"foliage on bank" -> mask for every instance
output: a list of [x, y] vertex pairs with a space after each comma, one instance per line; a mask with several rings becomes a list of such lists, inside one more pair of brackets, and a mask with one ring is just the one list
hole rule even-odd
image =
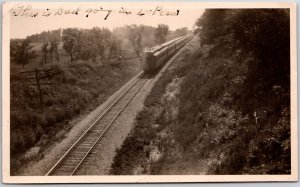
[[[211, 9], [206, 11], [197, 22], [201, 43], [201, 47], [192, 54], [187, 54], [180, 60], [174, 62], [175, 66], [170, 68], [155, 85], [145, 102], [145, 109], [138, 114], [134, 128], [116, 155], [111, 172], [113, 174], [289, 174], [291, 169], [290, 126], [290, 97], [289, 14], [288, 10], [278, 9], [259, 10], [254, 9], [216, 10]], [[174, 84], [180, 87], [180, 94], [169, 93], [169, 87]], [[173, 100], [168, 99], [168, 95], [174, 96]]]

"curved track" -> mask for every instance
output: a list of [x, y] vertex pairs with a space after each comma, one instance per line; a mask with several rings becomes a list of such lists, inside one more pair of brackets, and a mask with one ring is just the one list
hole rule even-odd
[[77, 170], [81, 165], [87, 156], [89, 155], [93, 148], [113, 123], [117, 117], [123, 110], [149, 79], [149, 75], [145, 75], [142, 71], [129, 86], [98, 118], [80, 137], [46, 174], [46, 176], [54, 175], [61, 176], [74, 175]]

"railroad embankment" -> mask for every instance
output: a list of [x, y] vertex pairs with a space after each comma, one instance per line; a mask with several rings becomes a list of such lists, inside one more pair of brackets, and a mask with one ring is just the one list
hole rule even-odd
[[238, 59], [233, 52], [229, 50], [226, 45], [206, 45], [200, 46], [199, 38], [195, 37], [157, 82], [146, 99], [144, 105], [144, 109], [137, 115], [133, 129], [125, 140], [122, 146], [117, 152], [110, 173], [118, 175], [141, 174], [263, 174], [290, 173], [290, 126], [289, 103], [289, 89], [285, 88], [279, 84], [273, 84], [270, 89], [266, 89], [267, 81], [250, 81], [254, 75], [247, 62], [252, 59], [246, 55], [240, 55]]
[[60, 73], [54, 76], [50, 80], [53, 84], [43, 89], [43, 110], [38, 98], [36, 98], [38, 94], [36, 90], [28, 88], [24, 89], [24, 86], [28, 84], [27, 80], [22, 78], [21, 74], [12, 75], [11, 80], [11, 175], [18, 175], [19, 170], [23, 168], [24, 164], [37, 161], [44, 158], [51, 146], [65, 138], [67, 134], [73, 126], [73, 125], [99, 105], [105, 101], [117, 90], [141, 70], [140, 66], [140, 62], [138, 58], [133, 58], [125, 61], [118, 67], [107, 65], [103, 66], [95, 63], [83, 62], [66, 65], [63, 66], [59, 65]]

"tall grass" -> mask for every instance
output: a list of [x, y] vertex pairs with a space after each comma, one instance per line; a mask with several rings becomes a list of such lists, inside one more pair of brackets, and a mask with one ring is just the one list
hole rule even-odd
[[[79, 114], [97, 106], [102, 103], [121, 86], [124, 84], [139, 71], [139, 64], [134, 61], [130, 61], [122, 63], [120, 68], [115, 68], [108, 66], [102, 66], [98, 64], [92, 64], [88, 62], [84, 62], [73, 64], [66, 66], [61, 66], [63, 73], [55, 76], [50, 80], [54, 85], [44, 88], [44, 110], [42, 111], [38, 98], [36, 96], [36, 91], [31, 87], [27, 87], [27, 81], [22, 78], [20, 74], [12, 75], [11, 80], [11, 120], [10, 124], [11, 136], [11, 173], [15, 174], [21, 166], [20, 160], [25, 163], [24, 153], [38, 142], [41, 141], [51, 142], [51, 138], [54, 138], [57, 132], [63, 129], [68, 129], [70, 126], [69, 121]], [[40, 145], [42, 151], [47, 145]]]

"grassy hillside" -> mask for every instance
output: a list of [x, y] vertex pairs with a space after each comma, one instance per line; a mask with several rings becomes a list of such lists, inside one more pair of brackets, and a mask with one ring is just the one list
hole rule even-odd
[[[289, 174], [291, 169], [290, 156], [290, 100], [289, 77], [289, 57], [286, 52], [289, 47], [289, 39], [285, 35], [289, 29], [286, 24], [286, 12], [270, 10], [260, 14], [257, 19], [264, 22], [254, 22], [258, 28], [270, 27], [268, 23], [280, 17], [282, 22], [278, 22], [274, 27], [281, 27], [281, 32], [275, 32], [272, 27], [253, 34], [253, 44], [258, 45], [265, 45], [252, 48], [245, 47], [242, 43], [236, 44], [230, 28], [223, 30], [222, 24], [213, 22], [220, 19], [212, 19], [212, 23], [206, 23], [210, 26], [216, 24], [221, 28], [213, 30], [203, 27], [201, 35], [201, 43], [194, 40], [190, 45], [195, 50], [190, 50], [183, 53], [155, 85], [145, 102], [145, 108], [137, 116], [135, 126], [117, 154], [110, 173], [119, 175], [130, 174]], [[244, 19], [257, 15], [255, 11], [244, 11], [232, 12], [240, 19]], [[221, 10], [217, 11], [205, 14], [207, 18], [201, 18], [207, 21], [212, 17], [225, 17], [228, 12]], [[271, 40], [269, 35], [272, 30], [273, 35]], [[272, 45], [278, 41], [281, 45]], [[264, 43], [264, 37], [269, 43]], [[253, 28], [249, 24], [247, 28]], [[245, 30], [240, 30], [240, 34]], [[210, 33], [215, 31], [220, 33]], [[248, 35], [250, 31], [245, 31]]]
[[[140, 71], [140, 64], [138, 59], [133, 59], [121, 64], [120, 68], [109, 66], [102, 66], [98, 64], [92, 64], [88, 62], [77, 63], [61, 67], [62, 72], [58, 74], [50, 79], [53, 85], [44, 87], [44, 109], [42, 112], [39, 100], [36, 96], [37, 92], [33, 87], [23, 87], [28, 83], [21, 78], [19, 74], [11, 77], [11, 157], [12, 155], [11, 164], [12, 173], [18, 169], [22, 163], [26, 162], [26, 160], [41, 156], [42, 150], [46, 148], [47, 144], [59, 140], [59, 131], [68, 131], [71, 127], [70, 120], [82, 113], [94, 108], [102, 103], [119, 88]], [[22, 154], [35, 145], [41, 150], [31, 156]]]

